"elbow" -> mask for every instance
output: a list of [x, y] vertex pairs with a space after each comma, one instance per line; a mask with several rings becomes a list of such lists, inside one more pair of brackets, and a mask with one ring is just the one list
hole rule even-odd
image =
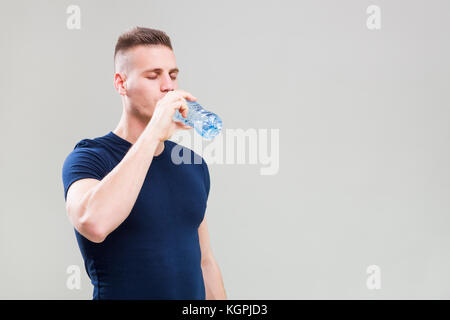
[[107, 234], [99, 223], [94, 222], [89, 219], [89, 216], [90, 215], [86, 214], [79, 219], [78, 224], [78, 229], [77, 227], [78, 232], [91, 242], [98, 243], [102, 243], [105, 239], [107, 235]]
[[105, 235], [101, 233], [89, 232], [91, 233], [86, 233], [85, 238], [86, 238], [90, 241], [96, 243], [101, 243], [105, 240], [106, 236], [103, 236]]
[[108, 234], [105, 230], [105, 227], [101, 225], [98, 221], [94, 221], [92, 215], [88, 211], [85, 205], [76, 204], [72, 205], [66, 204], [66, 209], [70, 220], [75, 229], [84, 237], [90, 241], [96, 243], [100, 243], [104, 241]]

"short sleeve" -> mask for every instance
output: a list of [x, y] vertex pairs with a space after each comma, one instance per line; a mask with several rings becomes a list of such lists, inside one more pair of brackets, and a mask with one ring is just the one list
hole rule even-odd
[[67, 199], [67, 192], [72, 183], [83, 178], [92, 178], [102, 180], [105, 175], [107, 175], [107, 166], [105, 161], [102, 157], [100, 152], [95, 148], [90, 148], [88, 143], [82, 140], [76, 145], [74, 149], [67, 157], [64, 162], [62, 170], [62, 177], [64, 189], [64, 198]]
[[205, 187], [207, 195], [207, 199], [208, 199], [210, 190], [210, 179], [209, 170], [206, 162], [203, 158], [202, 163], [202, 165], [204, 173], [204, 179]]

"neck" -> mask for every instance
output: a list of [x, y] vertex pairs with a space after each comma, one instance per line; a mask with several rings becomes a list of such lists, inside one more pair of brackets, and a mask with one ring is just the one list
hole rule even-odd
[[[117, 126], [113, 131], [113, 133], [132, 144], [134, 144], [140, 136], [146, 127], [148, 123], [130, 115], [126, 112], [124, 107], [121, 118]], [[157, 156], [161, 154], [164, 148], [164, 143], [161, 141], [155, 151], [154, 156]]]

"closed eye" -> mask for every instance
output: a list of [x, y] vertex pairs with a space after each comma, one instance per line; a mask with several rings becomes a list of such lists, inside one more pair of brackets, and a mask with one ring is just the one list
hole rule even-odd
[[[158, 78], [156, 77], [145, 77], [148, 79], [154, 80]], [[176, 80], [177, 77], [176, 76], [172, 76], [171, 78], [172, 80]]]

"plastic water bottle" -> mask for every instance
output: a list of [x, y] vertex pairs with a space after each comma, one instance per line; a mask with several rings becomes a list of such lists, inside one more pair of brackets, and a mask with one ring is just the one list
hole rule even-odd
[[208, 139], [212, 139], [221, 132], [222, 126], [222, 121], [219, 116], [215, 114], [204, 109], [201, 105], [194, 101], [190, 101], [186, 99], [188, 107], [188, 113], [185, 119], [177, 109], [174, 115], [173, 120], [182, 122], [183, 123], [194, 128], [203, 138]]

